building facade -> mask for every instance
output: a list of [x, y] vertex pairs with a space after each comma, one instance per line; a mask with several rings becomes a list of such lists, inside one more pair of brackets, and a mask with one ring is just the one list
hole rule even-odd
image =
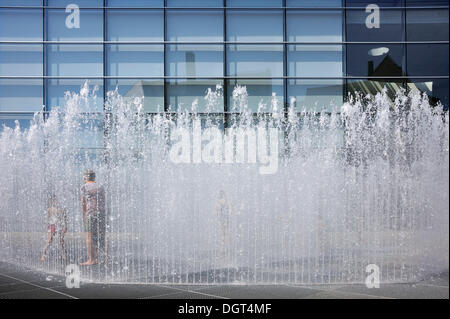
[[[173, 111], [180, 107], [190, 108], [196, 98], [199, 112], [232, 112], [233, 88], [237, 85], [246, 86], [251, 109], [255, 111], [263, 105], [269, 105], [274, 93], [285, 107], [293, 101], [297, 110], [329, 110], [345, 101], [349, 93], [375, 94], [385, 87], [391, 95], [400, 87], [426, 92], [433, 103], [441, 102], [447, 109], [449, 102], [448, 34], [449, 0], [421, 1], [415, 0], [177, 0], [0, 0], [0, 124], [12, 125], [16, 119], [25, 127], [35, 112], [64, 106], [65, 91], [78, 91], [85, 81], [99, 88], [93, 101], [95, 111], [102, 113], [107, 92], [116, 88], [124, 96], [145, 96], [145, 112]], [[223, 89], [223, 97], [213, 109], [207, 108], [204, 96], [208, 88], [215, 89], [218, 85]]]

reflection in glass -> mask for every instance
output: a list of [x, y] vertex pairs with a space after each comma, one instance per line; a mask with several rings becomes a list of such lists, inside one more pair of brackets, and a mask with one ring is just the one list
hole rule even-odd
[[305, 11], [287, 11], [287, 37], [289, 42], [342, 42], [342, 16], [343, 14], [341, 10], [333, 11], [324, 10], [316, 11], [309, 10]]
[[107, 0], [107, 5], [110, 7], [163, 7], [164, 5], [164, 0]]
[[368, 94], [374, 96], [385, 88], [386, 88], [388, 97], [393, 101], [394, 101], [396, 93], [400, 88], [404, 87], [404, 79], [349, 79], [347, 82], [347, 89], [348, 93], [352, 95], [361, 94], [364, 96]]
[[227, 74], [231, 76], [267, 77], [283, 76], [283, 45], [269, 45], [227, 45]]
[[34, 112], [42, 110], [43, 100], [43, 79], [0, 79], [0, 111]]
[[387, 10], [389, 9], [380, 10], [380, 28], [368, 28], [366, 25], [366, 20], [369, 14], [363, 9], [355, 9], [351, 10], [347, 10], [346, 14], [347, 24], [347, 41], [369, 41], [373, 42], [378, 41], [403, 41], [403, 15], [402, 10]]
[[215, 80], [199, 79], [201, 80], [185, 80], [173, 79], [166, 82], [167, 87], [168, 103], [170, 111], [176, 111], [180, 109], [184, 111], [191, 111], [195, 109], [200, 112], [210, 111], [211, 112], [224, 112], [223, 98], [219, 99], [216, 105], [210, 105], [208, 110], [207, 107], [207, 100], [205, 99], [208, 89], [213, 91], [216, 90], [218, 85], [223, 89], [223, 81], [219, 79]]
[[[65, 107], [65, 96], [66, 92], [74, 92], [79, 93], [81, 88], [86, 81], [83, 79], [47, 79], [46, 85], [47, 95], [47, 101], [46, 105], [49, 110], [55, 107]], [[84, 112], [103, 112], [103, 80], [91, 79], [90, 78], [89, 83], [91, 90], [95, 87], [99, 89], [95, 92], [95, 96], [90, 96], [88, 100], [88, 105], [83, 105], [81, 109], [83, 113]]]
[[449, 6], [449, 0], [425, 0], [427, 1], [421, 0], [406, 0], [406, 6], [415, 7], [434, 6]]
[[297, 77], [343, 77], [343, 53], [341, 45], [288, 45], [288, 76]]
[[143, 104], [144, 112], [160, 112], [164, 111], [164, 88], [162, 80], [142, 79], [111, 79], [107, 81], [107, 91], [113, 91], [117, 88], [119, 94], [127, 100], [136, 98], [137, 97], [144, 97]]
[[399, 44], [381, 44], [377, 45], [373, 44], [351, 44], [347, 46], [347, 69], [348, 75], [355, 76], [403, 76], [404, 54], [403, 45]]
[[31, 128], [30, 127], [30, 122], [33, 118], [34, 117], [34, 113], [30, 113], [26, 114], [22, 113], [11, 113], [1, 114], [0, 112], [0, 135], [3, 130], [4, 130], [4, 126], [10, 128], [15, 128], [16, 126], [16, 121], [18, 122], [21, 129], [22, 130]]
[[0, 41], [42, 41], [43, 35], [43, 28], [42, 9], [0, 9]]
[[406, 13], [407, 25], [406, 23], [407, 31], [407, 41], [449, 41], [449, 9], [441, 9], [435, 10], [431, 9], [423, 10], [413, 10], [409, 9]]
[[232, 112], [239, 110], [234, 110], [233, 106], [236, 102], [233, 97], [233, 91], [236, 86], [245, 86], [248, 94], [248, 106], [251, 111], [255, 112], [259, 109], [264, 112], [269, 112], [271, 109], [271, 104], [274, 93], [277, 98], [281, 107], [282, 107], [284, 99], [284, 89], [283, 80], [279, 79], [235, 79], [231, 80], [228, 80], [228, 86], [227, 90], [228, 94], [228, 111]]
[[41, 6], [43, 0], [0, 0], [0, 5], [5, 6]]
[[43, 62], [43, 50], [41, 44], [34, 44], [30, 45], [24, 44], [0, 44], [0, 76], [42, 76]]
[[324, 80], [288, 79], [288, 103], [292, 103], [292, 98], [296, 99], [293, 104], [297, 111], [304, 111], [302, 110], [310, 111], [312, 110], [318, 112], [324, 110], [329, 112], [333, 110], [338, 110], [341, 106], [343, 102], [343, 80]]
[[409, 81], [407, 84], [408, 85], [408, 89], [413, 90], [418, 90], [427, 94], [431, 104], [436, 105], [439, 101], [444, 107], [444, 109], [448, 111], [449, 107], [449, 79], [414, 79]]
[[242, 10], [229, 10], [227, 14], [227, 41], [237, 41], [256, 42], [260, 41], [273, 42], [279, 42], [283, 41], [283, 15], [281, 10], [272, 10], [252, 11]]
[[167, 71], [169, 76], [223, 76], [223, 45], [168, 45], [166, 55]]
[[107, 55], [107, 75], [112, 76], [164, 76], [164, 45], [130, 44], [122, 44], [120, 45], [108, 45], [106, 53]]
[[61, 8], [61, 7], [65, 7], [70, 4], [76, 3], [80, 8], [87, 7], [95, 7], [100, 8], [98, 7], [103, 7], [103, 0], [75, 0], [77, 1], [71, 0], [47, 0], [47, 5], [49, 6]]
[[346, 0], [346, 6], [349, 7], [361, 7], [365, 8], [367, 6], [371, 4], [375, 4], [380, 7], [399, 7], [403, 6], [403, 4], [404, 0]]
[[247, 8], [254, 7], [282, 7], [283, 5], [283, 0], [263, 0], [265, 1], [257, 0], [227, 0], [226, 3], [227, 7], [243, 7]]
[[47, 74], [51, 76], [103, 76], [103, 49], [102, 45], [90, 45], [86, 44], [80, 45], [76, 44], [66, 44], [62, 45], [50, 44], [46, 46], [47, 64]]
[[183, 8], [190, 7], [223, 7], [223, 0], [188, 0], [190, 1], [182, 0], [167, 0], [167, 7], [185, 7]]
[[407, 44], [407, 74], [410, 76], [449, 76], [449, 44]]
[[289, 7], [308, 7], [306, 8], [314, 7], [330, 7], [335, 8], [342, 7], [343, 5], [343, 0], [319, 0], [321, 1], [313, 0], [286, 0], [286, 6]]
[[223, 11], [201, 10], [203, 11], [174, 10], [174, 11], [169, 10], [167, 13], [167, 41], [201, 41], [218, 42], [223, 41]]
[[164, 19], [162, 10], [149, 10], [142, 9], [138, 10], [107, 10], [107, 41], [163, 41], [164, 37]]
[[[103, 10], [85, 9], [80, 9], [80, 28], [71, 28], [73, 29], [66, 28], [66, 22], [67, 14], [64, 9], [48, 9], [47, 12], [48, 19], [47, 20], [47, 35], [49, 41], [103, 41]], [[40, 18], [42, 21], [42, 16]]]

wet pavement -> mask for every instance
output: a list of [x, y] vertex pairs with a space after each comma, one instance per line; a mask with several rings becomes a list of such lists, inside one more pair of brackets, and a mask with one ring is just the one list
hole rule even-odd
[[293, 285], [289, 284], [271, 285], [223, 284], [219, 285], [209, 284], [205, 285], [199, 284], [190, 285], [176, 284], [137, 284], [133, 283], [115, 284], [108, 284], [81, 282], [80, 288], [66, 288], [66, 277], [51, 275], [0, 261], [0, 299], [49, 299], [77, 299], [110, 298], [157, 299], [306, 299], [402, 299], [420, 298], [441, 299], [449, 299], [449, 276], [448, 272], [432, 275], [414, 283], [385, 284], [381, 283], [380, 288], [369, 289], [364, 284], [304, 285]]

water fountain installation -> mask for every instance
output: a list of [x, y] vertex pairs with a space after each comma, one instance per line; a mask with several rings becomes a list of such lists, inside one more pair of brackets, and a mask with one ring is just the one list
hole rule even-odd
[[[236, 87], [233, 93], [235, 102], [226, 114], [196, 112], [196, 102], [189, 111], [179, 108], [171, 112], [145, 114], [142, 98], [125, 98], [114, 91], [108, 93], [103, 114], [92, 112], [95, 92], [86, 82], [79, 93], [67, 93], [65, 105], [48, 113], [37, 113], [28, 129], [4, 127], [0, 132], [0, 260], [50, 273], [64, 274], [67, 264], [78, 264], [86, 259], [80, 200], [82, 173], [85, 169], [94, 170], [106, 193], [106, 245], [100, 265], [81, 267], [83, 279], [101, 282], [248, 284], [312, 284], [365, 282], [367, 265], [379, 266], [382, 282], [412, 282], [430, 274], [449, 270], [449, 114], [439, 105], [430, 105], [427, 96], [416, 92], [399, 91], [395, 97], [389, 98], [385, 90], [374, 97], [353, 97], [330, 113], [304, 110], [292, 100], [286, 111], [276, 96], [256, 113], [250, 111], [245, 87]], [[39, 260], [47, 237], [46, 214], [49, 193], [54, 193], [67, 212], [68, 230], [66, 236], [67, 260], [63, 260], [56, 240], [50, 248], [44, 263]], [[229, 208], [229, 238], [224, 239], [216, 204], [224, 196]], [[215, 87], [205, 95], [207, 109], [212, 109], [223, 98], [221, 87]]]

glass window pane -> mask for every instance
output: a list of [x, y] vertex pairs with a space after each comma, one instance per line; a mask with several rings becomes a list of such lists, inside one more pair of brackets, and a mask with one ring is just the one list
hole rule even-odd
[[257, 0], [227, 0], [226, 3], [227, 7], [248, 7], [246, 8], [255, 7], [282, 7], [283, 5], [283, 1], [281, 0], [263, 0], [265, 1]]
[[47, 73], [51, 76], [103, 76], [103, 45], [90, 45], [86, 44], [82, 45], [67, 44], [63, 45], [56, 45], [52, 44], [47, 46], [46, 54], [47, 56]]
[[22, 114], [24, 113], [13, 113], [1, 114], [0, 112], [0, 134], [3, 130], [3, 126], [11, 128], [15, 128], [16, 126], [16, 121], [18, 122], [21, 129], [22, 130], [31, 128], [30, 127], [30, 122], [33, 118], [34, 117], [34, 113]]
[[216, 42], [223, 41], [223, 11], [196, 11], [177, 10], [175, 11], [167, 11], [167, 41], [205, 41]]
[[231, 76], [240, 76], [263, 77], [283, 76], [283, 45], [227, 45], [227, 74]]
[[122, 44], [120, 45], [107, 45], [107, 75], [112, 76], [164, 76], [164, 45], [149, 45], [143, 44], [139, 45], [131, 44]]
[[167, 56], [167, 75], [172, 76], [223, 76], [223, 45], [168, 45], [166, 54]]
[[313, 0], [286, 0], [286, 6], [289, 7], [335, 7], [335, 8], [343, 6], [342, 2], [344, 1], [342, 0], [319, 0], [321, 1]]
[[405, 0], [346, 0], [346, 3], [347, 7], [364, 7], [364, 8], [371, 4], [375, 4], [379, 6], [380, 7], [399, 7], [403, 6], [403, 1]]
[[449, 41], [449, 9], [443, 9], [435, 10], [431, 9], [427, 9], [425, 10], [407, 10], [406, 14], [407, 22], [406, 26], [407, 28], [407, 41]]
[[103, 10], [83, 9], [80, 10], [80, 28], [72, 28], [70, 29], [66, 27], [66, 19], [68, 14], [64, 10], [54, 9], [47, 10], [48, 18], [48, 40], [53, 41], [103, 41]]
[[41, 6], [42, 4], [42, 0], [0, 0], [0, 6]]
[[[104, 147], [104, 118], [102, 114], [90, 114], [88, 118], [84, 118], [79, 120], [79, 130], [74, 134], [78, 134], [78, 138], [74, 140], [72, 146], [81, 149], [98, 149]], [[84, 150], [79, 150], [78, 156], [86, 158], [88, 156], [98, 156], [98, 154], [93, 154], [87, 155], [88, 153]], [[90, 153], [94, 150], [89, 150]]]
[[[55, 107], [65, 108], [65, 96], [66, 92], [74, 92], [78, 94], [86, 81], [82, 79], [48, 79], [46, 83], [47, 95], [47, 107], [49, 110]], [[91, 92], [87, 102], [89, 103], [80, 105], [80, 112], [103, 112], [103, 80], [92, 79], [88, 81]], [[92, 92], [94, 87], [98, 88], [93, 96]]]
[[343, 77], [343, 53], [341, 45], [288, 45], [288, 76], [297, 77]]
[[127, 100], [131, 100], [137, 97], [144, 97], [143, 105], [144, 107], [144, 112], [164, 112], [164, 91], [163, 80], [141, 79], [111, 79], [107, 81], [107, 91], [113, 91], [117, 86], [118, 90], [118, 93]]
[[347, 82], [347, 89], [349, 94], [353, 95], [362, 94], [363, 96], [370, 95], [374, 96], [385, 88], [387, 89], [387, 94], [391, 101], [394, 101], [396, 93], [400, 88], [404, 87], [404, 79], [349, 79]]
[[307, 11], [295, 11], [287, 11], [287, 33], [288, 41], [293, 42], [341, 42], [343, 33], [342, 28], [342, 11], [330, 11], [326, 10], [314, 11], [309, 10]]
[[274, 94], [282, 107], [283, 103], [284, 93], [283, 79], [235, 79], [233, 80], [228, 80], [228, 86], [227, 90], [228, 94], [229, 112], [239, 111], [238, 107], [239, 107], [233, 97], [233, 91], [237, 85], [241, 86], [245, 86], [248, 94], [248, 106], [251, 111], [256, 112], [259, 110], [267, 112], [271, 110], [271, 103]]
[[404, 68], [404, 49], [402, 44], [382, 44], [378, 45], [372, 44], [351, 44], [347, 46], [347, 69], [348, 75], [357, 76], [402, 76]]
[[40, 79], [0, 79], [0, 111], [32, 112], [41, 111], [43, 103], [43, 81]]
[[98, 8], [103, 7], [103, 0], [48, 0], [47, 5], [52, 7], [56, 7], [60, 8], [61, 7], [65, 7], [70, 4], [75, 4], [82, 8], [90, 7], [94, 7]]
[[255, 42], [259, 41], [278, 42], [283, 41], [283, 16], [282, 11], [276, 10], [250, 11], [243, 11], [229, 10], [227, 16], [227, 41], [242, 41]]
[[193, 103], [197, 103], [197, 111], [202, 112], [208, 111], [211, 112], [223, 112], [224, 108], [223, 103], [223, 98], [219, 99], [216, 105], [212, 105], [207, 111], [207, 100], [205, 99], [208, 89], [214, 91], [219, 86], [223, 88], [223, 80], [210, 80], [206, 79], [196, 80], [186, 80], [172, 79], [167, 82], [167, 86], [168, 104], [172, 112], [180, 109], [184, 111], [189, 111], [193, 110]]
[[41, 44], [26, 45], [24, 44], [0, 44], [0, 76], [43, 76], [43, 50]]
[[2, 9], [0, 9], [0, 41], [42, 41], [43, 35], [43, 28], [42, 9]]
[[164, 5], [164, 0], [108, 0], [107, 2], [107, 6], [112, 7], [163, 7]]
[[190, 1], [182, 0], [167, 0], [167, 7], [181, 7], [185, 8], [190, 7], [223, 7], [223, 0], [188, 0]]
[[[311, 110], [319, 112], [323, 110], [330, 111], [335, 110], [341, 106], [343, 102], [343, 80], [312, 80], [288, 79], [288, 102], [291, 103], [292, 101], [297, 111], [301, 111], [305, 110], [309, 111]], [[292, 99], [296, 99], [293, 102]]]
[[366, 10], [347, 10], [346, 14], [347, 16], [347, 41], [354, 41], [403, 41], [403, 25], [402, 10], [390, 10], [386, 9], [384, 10], [380, 10], [380, 28], [368, 28], [366, 25], [366, 19], [369, 14], [364, 11]]
[[421, 0], [406, 0], [406, 6], [415, 7], [435, 6], [449, 6], [449, 0], [425, 0], [427, 1]]
[[163, 41], [164, 37], [164, 18], [162, 10], [107, 10], [107, 41]]
[[449, 76], [449, 44], [407, 44], [407, 74], [410, 76]]
[[408, 87], [411, 90], [418, 90], [427, 94], [431, 103], [435, 106], [439, 101], [444, 107], [444, 109], [448, 111], [449, 107], [449, 79], [412, 79], [414, 80], [409, 80]]

